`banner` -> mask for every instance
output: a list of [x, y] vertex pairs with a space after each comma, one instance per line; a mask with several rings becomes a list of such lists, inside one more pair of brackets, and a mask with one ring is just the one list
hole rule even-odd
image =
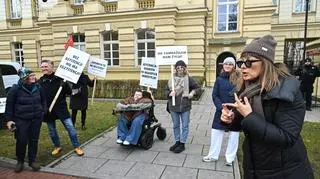
[[142, 57], [141, 67], [140, 78], [140, 86], [150, 87], [151, 88], [155, 88], [156, 90], [157, 86], [159, 73], [159, 67], [156, 62], [156, 59], [154, 58], [150, 58]]
[[109, 62], [105, 60], [92, 57], [90, 57], [88, 64], [88, 73], [95, 76], [104, 77], [102, 78], [106, 77], [108, 63]]
[[174, 65], [177, 61], [182, 60], [187, 64], [188, 64], [188, 57], [187, 46], [158, 46], [160, 47], [156, 47], [156, 60], [158, 65]]
[[90, 55], [84, 52], [69, 46], [62, 59], [55, 73], [55, 75], [60, 77], [75, 84], [76, 84], [88, 60], [90, 56]]

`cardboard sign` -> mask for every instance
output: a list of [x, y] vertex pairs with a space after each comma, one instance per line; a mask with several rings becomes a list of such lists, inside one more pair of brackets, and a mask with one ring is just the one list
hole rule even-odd
[[84, 52], [69, 46], [62, 59], [55, 73], [55, 75], [60, 77], [75, 84], [76, 84], [88, 60], [90, 56], [90, 55]]
[[160, 65], [174, 65], [177, 61], [182, 60], [187, 64], [188, 64], [188, 57], [187, 46], [159, 46], [161, 47], [156, 47], [156, 56], [157, 64]]
[[140, 77], [140, 86], [143, 86], [157, 89], [158, 76], [159, 72], [159, 67], [156, 63], [156, 59], [154, 58], [149, 58], [143, 57], [142, 59]]
[[108, 64], [108, 61], [105, 60], [92, 57], [90, 57], [88, 64], [88, 73], [95, 76], [104, 77], [102, 78], [106, 77], [107, 68]]
[[5, 112], [6, 102], [6, 98], [0, 98], [0, 113], [4, 113]]

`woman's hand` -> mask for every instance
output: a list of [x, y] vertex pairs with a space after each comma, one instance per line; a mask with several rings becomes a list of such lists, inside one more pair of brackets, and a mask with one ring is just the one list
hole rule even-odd
[[239, 99], [236, 93], [234, 95], [235, 99], [235, 103], [234, 103], [233, 107], [236, 108], [239, 113], [244, 117], [245, 117], [251, 113], [252, 112], [252, 108], [247, 97], [244, 97], [244, 101], [242, 102], [243, 101]]
[[233, 113], [232, 109], [228, 109], [229, 106], [234, 104], [230, 103], [225, 103], [227, 104], [222, 104], [222, 108], [221, 121], [223, 121], [225, 123], [229, 124], [233, 121], [234, 117], [234, 111]]
[[171, 91], [169, 95], [170, 96], [175, 96], [176, 95], [175, 91]]

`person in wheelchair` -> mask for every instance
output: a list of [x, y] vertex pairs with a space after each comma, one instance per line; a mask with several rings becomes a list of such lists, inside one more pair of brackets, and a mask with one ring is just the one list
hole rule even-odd
[[129, 97], [125, 99], [116, 105], [116, 111], [120, 112], [120, 115], [117, 126], [118, 138], [116, 142], [116, 143], [126, 145], [137, 145], [140, 136], [142, 131], [142, 126], [146, 117], [145, 112], [146, 110], [151, 108], [153, 104], [153, 102], [152, 98], [147, 97], [143, 97], [143, 92], [140, 90], [135, 91], [135, 92], [133, 97]]

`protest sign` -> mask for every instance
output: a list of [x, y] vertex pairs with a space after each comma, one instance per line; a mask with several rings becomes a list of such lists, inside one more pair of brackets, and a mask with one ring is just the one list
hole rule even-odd
[[144, 86], [152, 88], [157, 88], [158, 79], [159, 69], [158, 65], [156, 63], [156, 59], [154, 58], [150, 58], [142, 57], [141, 69], [140, 76], [140, 86]]
[[105, 60], [92, 57], [90, 57], [88, 64], [88, 73], [95, 76], [104, 77], [102, 78], [106, 77], [107, 68], [108, 64], [108, 61]]
[[75, 84], [76, 84], [88, 60], [90, 56], [90, 55], [84, 52], [69, 46], [62, 59], [55, 73], [55, 75], [60, 77]]
[[177, 61], [182, 60], [187, 64], [188, 64], [188, 57], [187, 46], [158, 46], [160, 47], [156, 47], [156, 56], [157, 64], [160, 65], [174, 65]]

